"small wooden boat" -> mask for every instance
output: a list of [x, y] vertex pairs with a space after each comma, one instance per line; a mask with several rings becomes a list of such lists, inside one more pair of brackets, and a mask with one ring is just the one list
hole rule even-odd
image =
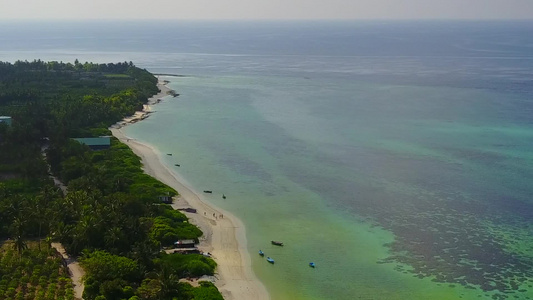
[[264, 252], [261, 250], [259, 250], [259, 254], [260, 256], [264, 256]]
[[204, 190], [204, 193], [208, 193], [210, 194], [213, 192], [210, 190]]
[[175, 164], [175, 166], [180, 167], [180, 164]]
[[167, 153], [168, 156], [172, 156], [172, 153]]
[[315, 268], [315, 263], [314, 262], [310, 262], [309, 265], [311, 268]]
[[283, 246], [283, 242], [275, 241], [271, 241], [272, 244], [278, 246]]
[[272, 264], [274, 264], [275, 261], [271, 258], [269, 257], [267, 257], [267, 261]]
[[222, 196], [223, 199], [226, 199], [226, 197], [224, 193]]

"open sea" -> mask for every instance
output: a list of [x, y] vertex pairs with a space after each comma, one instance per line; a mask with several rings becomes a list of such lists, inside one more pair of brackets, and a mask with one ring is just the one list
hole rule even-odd
[[[168, 166], [183, 176], [196, 191], [213, 190], [213, 195], [203, 195], [207, 201], [236, 215], [244, 223], [254, 272], [266, 286], [273, 300], [364, 299], [533, 299], [533, 21], [495, 22], [438, 21], [344, 22], [99, 22], [84, 23], [0, 22], [0, 61], [41, 60], [111, 62], [130, 61], [155, 73], [178, 74], [182, 77], [163, 76], [181, 96], [164, 98], [149, 119], [126, 128], [126, 134], [174, 156], [162, 157]], [[277, 262], [272, 266], [256, 253], [261, 249]], [[285, 242], [284, 248], [270, 245], [271, 239]], [[316, 269], [309, 268], [308, 262], [315, 262]]]

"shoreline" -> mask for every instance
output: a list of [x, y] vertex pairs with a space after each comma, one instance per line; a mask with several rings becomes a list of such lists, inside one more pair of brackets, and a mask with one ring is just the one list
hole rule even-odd
[[134, 116], [126, 118], [110, 128], [112, 135], [125, 144], [137, 155], [141, 158], [144, 172], [177, 190], [179, 195], [172, 205], [173, 209], [191, 207], [196, 209], [197, 213], [184, 212], [192, 223], [200, 228], [205, 233], [200, 239], [199, 249], [204, 252], [210, 252], [217, 264], [214, 283], [224, 298], [228, 300], [271, 299], [265, 287], [257, 278], [253, 272], [251, 265], [251, 258], [246, 247], [247, 243], [244, 226], [241, 221], [230, 213], [214, 206], [203, 199], [200, 193], [191, 188], [181, 176], [168, 168], [163, 162], [159, 151], [150, 145], [130, 138], [124, 134], [121, 128], [146, 118], [151, 111], [151, 105], [158, 103], [162, 97], [168, 96], [167, 92], [171, 91], [165, 84], [169, 82], [161, 82], [157, 83], [161, 92], [149, 98], [147, 104], [143, 106], [143, 112], [136, 112]]
[[174, 91], [169, 88], [165, 85], [169, 82], [167, 81], [158, 81], [157, 87], [159, 88], [160, 92], [154, 95], [147, 100], [146, 104], [143, 104], [143, 109], [140, 111], [136, 111], [132, 116], [126, 117], [121, 121], [118, 122], [114, 125], [110, 128], [120, 128], [137, 122], [143, 120], [149, 116], [153, 112], [151, 106], [161, 102], [163, 97], [169, 96], [169, 92]]

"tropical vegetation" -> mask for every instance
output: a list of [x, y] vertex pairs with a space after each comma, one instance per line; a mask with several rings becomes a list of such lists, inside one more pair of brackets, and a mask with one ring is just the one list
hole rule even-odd
[[[149, 96], [158, 92], [156, 77], [130, 62], [106, 64], [49, 62], [35, 61], [0, 62], [0, 116], [12, 116], [12, 125], [0, 123], [0, 239], [4, 240], [0, 261], [0, 299], [62, 299], [71, 297], [72, 283], [66, 279], [63, 266], [59, 266], [53, 271], [49, 261], [57, 262], [58, 258], [48, 246], [51, 241], [61, 242], [70, 255], [77, 256], [86, 272], [84, 299], [223, 299], [212, 283], [203, 283], [198, 287], [193, 287], [178, 280], [190, 276], [213, 275], [216, 265], [212, 259], [199, 255], [165, 254], [162, 249], [171, 245], [177, 239], [198, 239], [203, 232], [189, 223], [185, 215], [158, 200], [161, 195], [177, 195], [176, 191], [142, 172], [140, 159], [125, 145], [112, 137], [110, 149], [94, 151], [71, 138], [110, 135], [109, 126], [140, 109]], [[8, 278], [29, 278], [16, 286]], [[31, 281], [34, 276], [51, 278], [49, 282]], [[63, 190], [54, 183], [53, 176], [67, 186]], [[43, 275], [46, 269], [57, 275]]]
[[55, 300], [74, 300], [74, 293], [72, 287], [72, 282], [66, 269], [56, 251], [48, 246], [46, 249], [39, 249], [35, 242], [25, 245], [24, 249], [20, 249], [18, 245], [14, 241], [4, 243], [0, 249], [0, 299], [9, 300], [31, 300], [29, 299], [42, 300], [46, 299]]

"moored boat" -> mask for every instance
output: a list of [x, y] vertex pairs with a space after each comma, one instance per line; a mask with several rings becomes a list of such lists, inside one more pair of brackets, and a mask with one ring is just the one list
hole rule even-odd
[[207, 193], [212, 193], [212, 191], [210, 190], [205, 190], [202, 192]]
[[283, 246], [283, 242], [277, 241], [272, 241], [270, 242], [274, 245], [280, 246]]
[[310, 267], [315, 268], [315, 263], [314, 262], [310, 262], [309, 265]]
[[260, 256], [264, 256], [264, 252], [261, 250], [259, 250], [259, 254]]
[[272, 258], [268, 257], [267, 256], [267, 261], [272, 264], [274, 264], [274, 260]]

